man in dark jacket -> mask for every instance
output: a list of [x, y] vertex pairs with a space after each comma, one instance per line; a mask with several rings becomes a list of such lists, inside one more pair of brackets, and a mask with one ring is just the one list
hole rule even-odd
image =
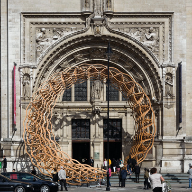
[[135, 166], [137, 163], [135, 159], [131, 158], [131, 163], [132, 167], [131, 165], [132, 169], [132, 172], [135, 172]]
[[121, 187], [125, 187], [125, 182], [127, 174], [126, 168], [124, 167], [123, 167], [120, 173], [121, 175], [121, 183], [122, 181]]
[[136, 164], [135, 169], [136, 183], [139, 183], [139, 180], [140, 168], [138, 165], [139, 164]]
[[3, 172], [7, 172], [7, 169], [6, 171], [7, 167], [7, 160], [5, 154], [3, 157]]

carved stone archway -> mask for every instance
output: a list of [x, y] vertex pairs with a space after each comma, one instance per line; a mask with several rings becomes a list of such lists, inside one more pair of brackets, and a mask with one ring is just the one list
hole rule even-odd
[[[61, 150], [60, 146], [56, 141], [52, 129], [51, 119], [52, 117], [52, 111], [59, 97], [64, 93], [65, 89], [71, 87], [74, 83], [82, 82], [90, 78], [94, 80], [98, 79], [104, 82], [107, 78], [107, 67], [100, 64], [84, 64], [69, 68], [55, 74], [53, 76], [43, 83], [41, 87], [34, 93], [33, 98], [28, 107], [24, 124], [24, 132], [23, 136], [25, 143], [25, 148], [31, 160], [39, 169], [44, 174], [50, 175], [53, 169], [58, 166], [64, 166], [68, 176], [67, 181], [70, 182], [74, 181], [81, 183], [85, 182], [86, 183], [97, 179], [105, 174], [105, 170], [100, 170], [80, 163], [74, 159], [70, 158], [68, 154]], [[145, 93], [141, 86], [133, 80], [133, 78], [127, 74], [123, 73], [116, 68], [110, 67], [110, 73], [109, 75], [110, 81], [117, 89], [123, 93], [127, 100], [132, 111], [136, 126], [136, 131], [133, 140], [133, 145], [130, 151], [131, 157], [136, 159], [138, 163], [142, 162], [153, 145], [156, 130], [155, 121], [155, 117], [149, 97]], [[43, 172], [44, 169], [47, 173]]]

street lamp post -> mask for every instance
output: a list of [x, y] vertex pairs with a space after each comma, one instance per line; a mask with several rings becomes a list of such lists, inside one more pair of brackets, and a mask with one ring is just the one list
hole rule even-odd
[[111, 47], [110, 48], [110, 43], [108, 42], [107, 52], [106, 53], [108, 61], [108, 76], [107, 83], [108, 87], [107, 88], [108, 92], [107, 97], [108, 95], [108, 105], [107, 120], [107, 154], [108, 164], [107, 168], [108, 166], [107, 175], [107, 184], [106, 191], [110, 191], [109, 182], [109, 82], [110, 84], [109, 75], [109, 61], [112, 54], [113, 53]]

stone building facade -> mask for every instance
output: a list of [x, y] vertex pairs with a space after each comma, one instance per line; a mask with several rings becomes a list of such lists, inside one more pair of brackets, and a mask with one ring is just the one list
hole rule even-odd
[[[29, 168], [30, 162], [24, 149], [22, 133], [24, 129], [23, 122], [26, 115], [26, 109], [31, 99], [42, 83], [49, 79], [52, 75], [65, 69], [85, 63], [90, 64], [100, 64], [107, 65], [106, 49], [109, 41], [113, 52], [110, 59], [110, 67], [114, 67], [125, 73], [129, 74], [136, 82], [140, 84], [150, 99], [156, 118], [156, 124], [157, 130], [154, 145], [142, 165], [149, 167], [156, 166], [163, 172], [186, 172], [192, 160], [192, 130], [190, 124], [192, 113], [191, 107], [192, 97], [191, 61], [192, 57], [192, 4], [190, 0], [178, 0], [176, 4], [174, 0], [161, 1], [157, 0], [147, 0], [143, 1], [137, 0], [77, 0], [33, 1], [25, 0], [16, 1], [1, 0], [1, 7], [1, 126], [1, 156], [6, 155], [9, 163], [8, 170], [15, 168], [19, 170]], [[57, 141], [65, 152], [80, 161], [85, 158], [93, 157], [95, 161], [95, 167], [101, 167], [106, 154], [107, 88], [106, 82], [88, 80], [83, 83], [75, 84], [62, 95], [55, 106], [52, 121], [53, 130]], [[128, 103], [121, 92], [118, 92], [111, 84], [109, 93], [110, 105], [110, 158], [125, 158], [129, 153], [135, 129], [135, 123]], [[14, 101], [13, 70], [16, 65], [16, 124], [14, 124]], [[182, 79], [179, 73], [179, 62], [182, 66]], [[181, 79], [182, 92], [178, 88]], [[181, 92], [182, 98], [178, 99]], [[182, 105], [182, 110], [178, 107]]]

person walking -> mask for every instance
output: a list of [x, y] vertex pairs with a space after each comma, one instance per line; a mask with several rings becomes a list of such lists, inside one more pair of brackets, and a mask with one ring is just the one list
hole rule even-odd
[[108, 163], [105, 157], [103, 164], [103, 167], [106, 171], [107, 169]]
[[89, 161], [89, 165], [93, 167], [94, 167], [94, 159], [91, 157]]
[[189, 171], [188, 169], [189, 179], [189, 188], [191, 188], [192, 178], [192, 167], [191, 165]]
[[63, 190], [63, 186], [64, 186], [66, 191], [68, 191], [67, 187], [66, 186], [66, 173], [64, 169], [63, 170], [63, 165], [62, 167], [61, 165], [60, 170], [58, 173], [58, 177], [60, 181], [61, 189], [62, 192]]
[[127, 161], [127, 170], [129, 175], [131, 176], [132, 172], [131, 168], [132, 170], [131, 157], [130, 155], [129, 158]]
[[125, 182], [127, 174], [126, 168], [124, 167], [123, 167], [120, 173], [121, 175], [121, 187], [125, 187]]
[[139, 183], [139, 178], [140, 172], [140, 168], [138, 164], [136, 164], [135, 167], [135, 173], [136, 179], [136, 183]]
[[161, 182], [165, 181], [164, 180], [164, 179], [161, 174], [159, 174], [158, 175], [157, 170], [156, 168], [152, 168], [150, 172], [151, 172], [151, 176], [150, 174], [149, 178], [152, 184], [153, 192], [162, 192], [162, 186]]
[[116, 171], [117, 173], [120, 172], [120, 164], [118, 159], [116, 162]]
[[3, 172], [7, 172], [7, 160], [5, 154], [3, 157]]
[[144, 175], [144, 189], [149, 189], [149, 181], [148, 183], [149, 175], [149, 171], [146, 167], [144, 170], [145, 170]]
[[111, 166], [109, 166], [109, 186], [111, 186], [110, 180], [111, 176]]
[[112, 161], [113, 172], [115, 173], [116, 171], [116, 161], [114, 157]]

